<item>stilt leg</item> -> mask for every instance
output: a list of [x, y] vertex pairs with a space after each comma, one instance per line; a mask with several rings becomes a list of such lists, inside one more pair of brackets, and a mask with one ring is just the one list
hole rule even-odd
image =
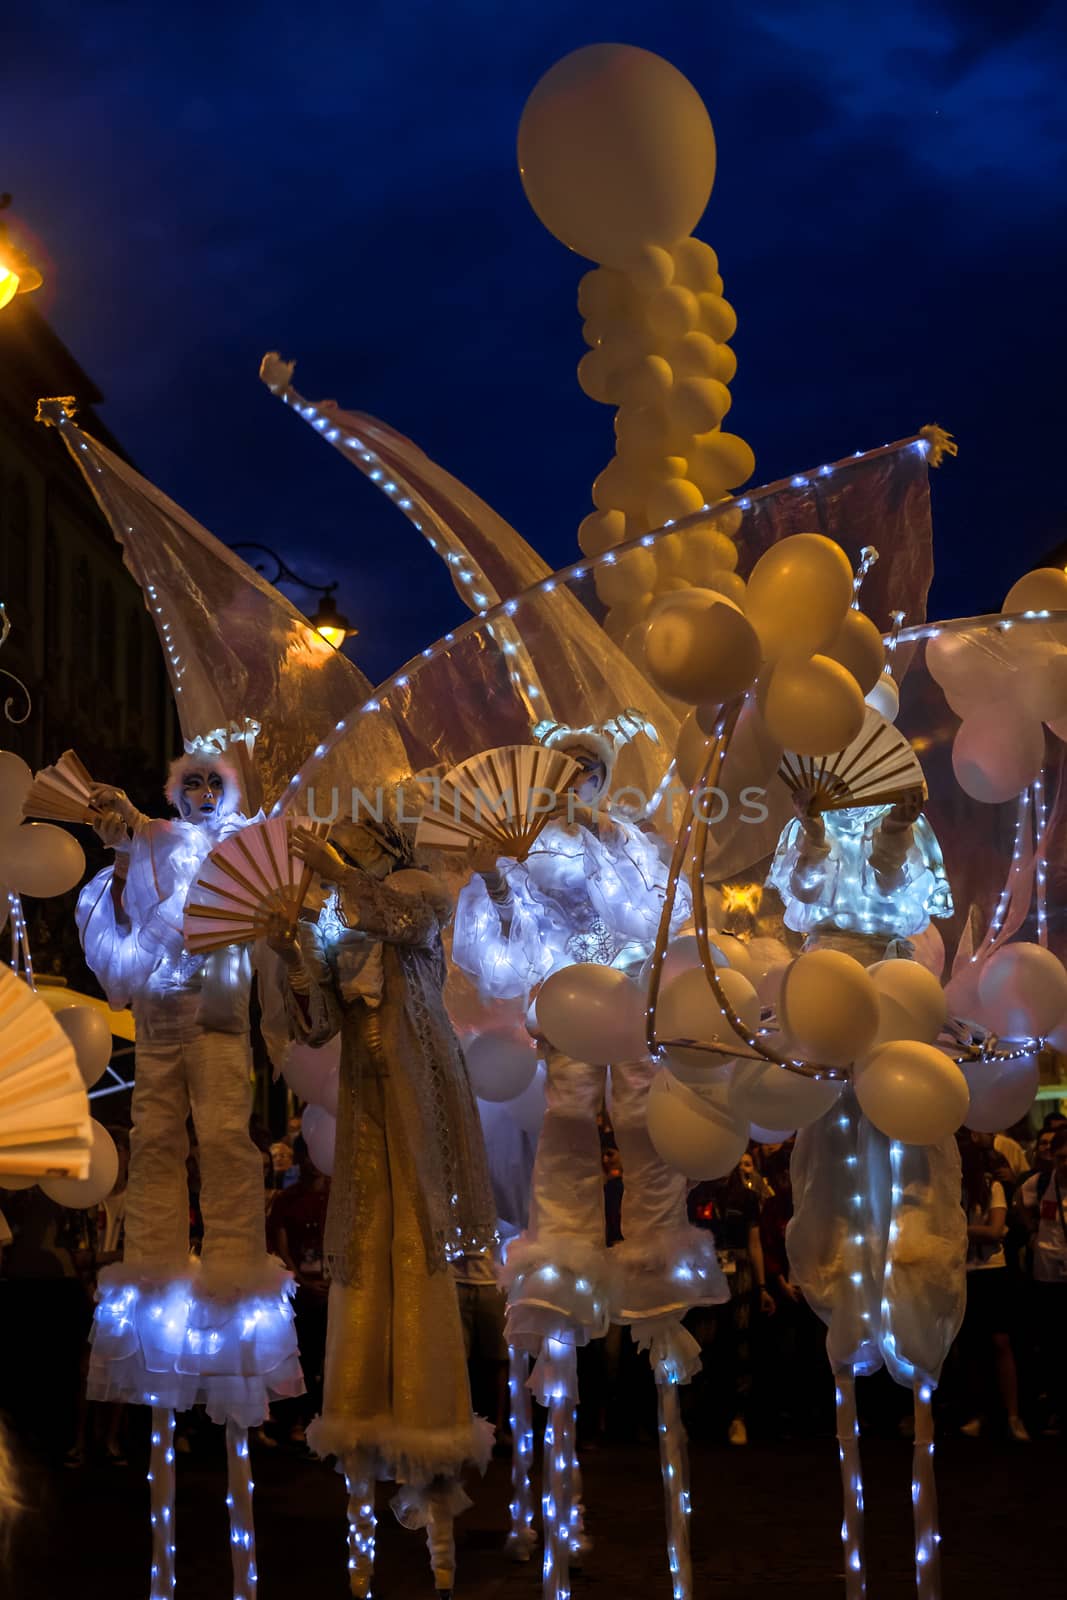
[[575, 1401], [562, 1384], [550, 1396], [549, 1414], [545, 1429], [543, 1464], [543, 1514], [544, 1536], [543, 1600], [570, 1600], [570, 1553], [573, 1449]]
[[172, 1600], [175, 1587], [175, 1528], [174, 1524], [175, 1486], [174, 1412], [166, 1408], [152, 1407], [151, 1412], [151, 1444], [149, 1472], [152, 1542], [150, 1600]]
[[664, 1380], [657, 1370], [658, 1429], [666, 1515], [668, 1548], [673, 1600], [692, 1600], [692, 1573], [689, 1534], [690, 1503], [687, 1440], [681, 1416], [677, 1382]]
[[255, 1600], [257, 1589], [253, 1503], [252, 1497], [254, 1486], [251, 1476], [247, 1430], [228, 1418], [225, 1428], [228, 1478], [227, 1504], [230, 1517], [230, 1535], [234, 1600]]
[[515, 1561], [528, 1561], [536, 1541], [534, 1526], [534, 1506], [530, 1472], [533, 1442], [531, 1396], [527, 1386], [528, 1358], [525, 1352], [509, 1346], [509, 1392], [513, 1449], [511, 1469], [512, 1491], [510, 1505], [510, 1526], [507, 1543], [508, 1552]]
[[348, 1495], [348, 1566], [350, 1594], [358, 1600], [368, 1600], [373, 1579], [376, 1523], [374, 1507], [375, 1481], [366, 1471], [366, 1464], [355, 1452], [344, 1457], [345, 1478]]
[[934, 1471], [934, 1436], [931, 1404], [932, 1390], [930, 1385], [920, 1380], [915, 1387], [914, 1413], [915, 1423], [913, 1454], [912, 1493], [915, 1542], [915, 1568], [917, 1600], [939, 1600], [941, 1590], [937, 1495]]
[[426, 1533], [435, 1587], [441, 1600], [451, 1600], [455, 1582], [456, 1556], [454, 1533], [454, 1518], [450, 1506], [447, 1486], [443, 1489], [431, 1489], [428, 1498], [428, 1517]]
[[846, 1600], [862, 1600], [866, 1593], [866, 1580], [863, 1539], [863, 1489], [853, 1369], [849, 1367], [840, 1369], [835, 1375], [837, 1434], [841, 1467], [844, 1510], [841, 1531], [845, 1566]]
[[576, 1449], [573, 1447], [571, 1467], [571, 1505], [569, 1542], [571, 1567], [576, 1570], [581, 1569], [584, 1557], [592, 1550], [592, 1541], [586, 1532], [584, 1516], [583, 1491], [581, 1471]]

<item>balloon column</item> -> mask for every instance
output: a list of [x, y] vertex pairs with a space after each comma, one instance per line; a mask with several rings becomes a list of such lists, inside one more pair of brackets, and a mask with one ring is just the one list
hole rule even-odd
[[[737, 362], [729, 344], [738, 323], [725, 297], [715, 250], [691, 235], [707, 205], [715, 174], [715, 138], [707, 111], [692, 84], [669, 63], [648, 51], [621, 45], [592, 45], [565, 57], [542, 78], [527, 101], [518, 134], [519, 168], [528, 199], [544, 226], [572, 250], [600, 264], [581, 279], [578, 300], [588, 352], [578, 365], [579, 383], [590, 399], [615, 407], [616, 454], [592, 486], [595, 511], [583, 521], [577, 538], [584, 553], [593, 557], [718, 502], [751, 476], [756, 461], [746, 441], [722, 428]], [[742, 588], [733, 538], [742, 516], [728, 507], [713, 524], [679, 533], [650, 550], [638, 548], [596, 571], [597, 592], [609, 611], [607, 629], [618, 642], [647, 617], [657, 596], [696, 587], [736, 599]]]

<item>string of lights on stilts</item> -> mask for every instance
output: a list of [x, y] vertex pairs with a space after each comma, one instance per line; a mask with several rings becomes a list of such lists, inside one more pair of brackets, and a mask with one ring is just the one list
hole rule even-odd
[[570, 1556], [572, 1481], [577, 1391], [576, 1349], [572, 1343], [548, 1335], [542, 1359], [547, 1355], [551, 1376], [547, 1397], [548, 1411], [544, 1436], [542, 1468], [542, 1508], [544, 1545], [542, 1589], [543, 1600], [570, 1600]]
[[147, 1476], [150, 1492], [150, 1517], [152, 1537], [150, 1600], [172, 1600], [175, 1588], [175, 1494], [176, 1484], [174, 1438], [174, 1411], [168, 1408], [151, 1406], [150, 1462]]
[[665, 1505], [669, 1567], [672, 1585], [672, 1600], [692, 1600], [693, 1591], [689, 1525], [691, 1512], [687, 1439], [681, 1416], [677, 1375], [669, 1362], [658, 1362], [655, 1371], [658, 1417], [658, 1434]]
[[358, 1458], [350, 1455], [345, 1458], [345, 1478], [347, 1493], [348, 1551], [348, 1572], [350, 1593], [357, 1600], [369, 1600], [374, 1572], [376, 1520], [374, 1508], [375, 1481]]
[[247, 1430], [232, 1419], [227, 1419], [225, 1427], [228, 1481], [226, 1501], [230, 1518], [230, 1539], [234, 1586], [233, 1593], [234, 1600], [256, 1600], [257, 1586], [253, 1501], [254, 1484], [251, 1475]]
[[527, 1353], [510, 1344], [508, 1350], [509, 1372], [508, 1377], [510, 1423], [513, 1445], [511, 1465], [511, 1495], [509, 1505], [509, 1530], [506, 1549], [513, 1560], [527, 1562], [536, 1544], [531, 1468], [533, 1445], [532, 1404], [528, 1385], [529, 1363]]
[[939, 1600], [941, 1591], [940, 1576], [940, 1534], [938, 1530], [938, 1511], [934, 1465], [934, 1434], [932, 1410], [932, 1385], [920, 1380], [915, 1387], [915, 1429], [913, 1450], [912, 1493], [915, 1545], [915, 1567], [917, 1600]]

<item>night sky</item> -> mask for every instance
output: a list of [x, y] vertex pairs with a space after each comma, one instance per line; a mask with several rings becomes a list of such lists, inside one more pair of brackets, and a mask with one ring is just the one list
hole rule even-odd
[[892, 6], [771, 0], [716, 3], [367, 4], [144, 5], [38, 0], [5, 14], [0, 61], [0, 181], [52, 263], [39, 305], [107, 397], [102, 414], [140, 469], [226, 541], [263, 539], [320, 582], [337, 576], [340, 602], [362, 629], [353, 654], [375, 679], [460, 619], [461, 608], [429, 548], [357, 473], [260, 387], [257, 362], [268, 348], [297, 359], [298, 389], [382, 416], [483, 496], [556, 566], [578, 558], [574, 532], [611, 445], [611, 412], [583, 397], [574, 374], [582, 346], [574, 291], [585, 264], [547, 234], [525, 202], [515, 163], [515, 132], [525, 97], [543, 71], [568, 50], [600, 39], [634, 43], [664, 54], [687, 74], [708, 104], [718, 140], [719, 175], [699, 233], [715, 246], [739, 324], [731, 427], [754, 445], [760, 483], [939, 422], [956, 433], [961, 455], [933, 480], [938, 572], [931, 610], [945, 616], [997, 608], [1011, 580], [1066, 534], [1062, 438], [1067, 347], [1067, 113], [1062, 89], [1067, 39], [1056, 5], [896, 0]]

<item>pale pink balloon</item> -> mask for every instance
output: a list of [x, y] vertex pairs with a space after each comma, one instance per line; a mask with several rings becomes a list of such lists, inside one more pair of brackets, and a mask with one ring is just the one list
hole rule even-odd
[[1015, 1039], [1042, 1038], [1067, 1015], [1067, 972], [1055, 954], [1039, 945], [1021, 941], [1004, 945], [987, 960], [980, 975], [978, 992], [979, 1018], [1001, 1036]]
[[1039, 1067], [1036, 1055], [1025, 1055], [1012, 1060], [999, 1060], [961, 1064], [961, 1069], [970, 1089], [970, 1106], [966, 1119], [966, 1126], [978, 1132], [995, 1133], [1005, 1130], [1023, 1117], [1033, 1104], [1039, 1084]]
[[952, 750], [953, 769], [959, 786], [972, 798], [985, 804], [998, 804], [1014, 798], [1041, 774], [1045, 758], [1045, 736], [1041, 722], [1023, 715], [1006, 716], [995, 705], [969, 712], [957, 731]]

